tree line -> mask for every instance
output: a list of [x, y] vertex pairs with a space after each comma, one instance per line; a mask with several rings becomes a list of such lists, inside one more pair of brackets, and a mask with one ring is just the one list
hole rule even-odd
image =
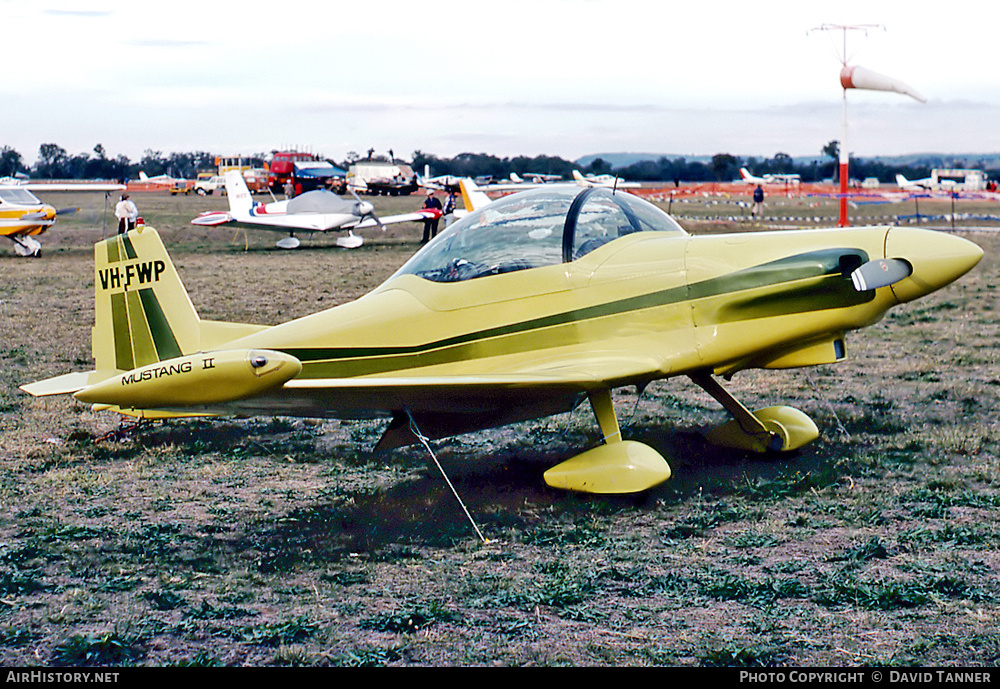
[[[741, 157], [721, 152], [706, 160], [689, 160], [683, 157], [662, 157], [617, 167], [599, 157], [584, 167], [559, 157], [549, 155], [500, 157], [484, 153], [461, 153], [448, 159], [418, 150], [411, 155], [413, 169], [421, 175], [426, 167], [433, 175], [508, 178], [512, 172], [521, 175], [528, 173], [554, 174], [569, 178], [575, 168], [586, 174], [616, 174], [625, 179], [638, 181], [695, 182], [723, 182], [738, 179], [740, 167], [747, 167], [753, 174], [798, 173], [805, 182], [837, 179], [839, 144], [835, 139], [824, 146], [819, 157], [807, 163], [798, 163], [786, 153], [777, 153], [771, 158]], [[204, 151], [168, 153], [147, 149], [137, 163], [122, 155], [111, 157], [102, 144], [97, 144], [90, 153], [72, 155], [56, 143], [45, 143], [40, 146], [35, 165], [28, 165], [21, 154], [10, 146], [0, 147], [0, 177], [24, 175], [40, 179], [99, 179], [123, 181], [138, 178], [140, 170], [150, 176], [165, 175], [189, 179], [196, 177], [198, 172], [216, 169], [216, 154]], [[851, 158], [851, 177], [858, 179], [874, 177], [884, 182], [892, 182], [897, 173], [912, 178], [928, 177], [931, 172], [931, 164], [892, 164], [881, 161]], [[328, 160], [344, 170], [362, 157], [350, 151], [344, 161]], [[385, 156], [374, 156], [370, 149], [368, 159], [387, 160]], [[267, 159], [267, 154], [259, 153], [252, 157]]]

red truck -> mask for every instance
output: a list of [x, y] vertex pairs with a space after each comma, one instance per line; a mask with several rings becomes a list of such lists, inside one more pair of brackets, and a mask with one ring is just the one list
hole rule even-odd
[[275, 152], [270, 163], [268, 181], [270, 187], [272, 191], [278, 193], [282, 192], [284, 184], [291, 178], [294, 172], [294, 166], [296, 162], [314, 161], [317, 158], [312, 154], [301, 152], [285, 151], [287, 152]]

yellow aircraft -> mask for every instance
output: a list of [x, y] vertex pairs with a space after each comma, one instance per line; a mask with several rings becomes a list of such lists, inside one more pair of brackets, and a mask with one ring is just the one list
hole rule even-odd
[[53, 191], [109, 191], [125, 189], [125, 185], [96, 183], [53, 184], [43, 183], [31, 184], [5, 179], [0, 181], [0, 234], [14, 242], [14, 248], [17, 255], [24, 257], [39, 257], [41, 253], [41, 245], [34, 237], [43, 233], [54, 223], [59, 215], [63, 215], [77, 211], [76, 207], [57, 210], [52, 206], [41, 201], [31, 192], [40, 190]]
[[548, 185], [499, 199], [457, 221], [419, 251], [382, 285], [355, 301], [272, 327], [200, 320], [156, 231], [146, 227], [99, 242], [95, 250], [96, 320], [92, 338], [96, 368], [21, 386], [32, 395], [73, 394], [79, 401], [139, 418], [200, 415], [277, 415], [348, 418], [392, 418], [376, 448], [392, 448], [568, 411], [587, 398], [603, 434], [602, 443], [549, 469], [543, 477], [550, 486], [593, 493], [630, 493], [646, 490], [671, 476], [667, 461], [651, 446], [622, 438], [611, 391], [684, 375], [715, 397], [735, 418], [706, 434], [710, 443], [757, 452], [794, 450], [819, 437], [816, 425], [803, 413], [786, 405], [750, 411], [725, 390], [717, 378], [750, 368], [784, 368], [833, 363], [846, 357], [845, 333], [877, 322], [888, 309], [942, 288], [975, 266], [983, 254], [978, 246], [957, 236], [922, 229], [876, 227], [691, 236], [662, 210], [626, 192], [572, 185]]

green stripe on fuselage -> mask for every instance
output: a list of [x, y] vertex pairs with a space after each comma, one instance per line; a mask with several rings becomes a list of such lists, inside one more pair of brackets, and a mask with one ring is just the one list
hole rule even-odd
[[[300, 378], [347, 377], [460, 361], [471, 357], [473, 348], [482, 348], [490, 340], [539, 330], [729, 294], [744, 293], [761, 288], [784, 286], [773, 293], [736, 298], [718, 314], [727, 322], [855, 305], [874, 299], [874, 291], [856, 292], [841, 260], [846, 254], [858, 265], [869, 259], [864, 251], [844, 248], [815, 251], [782, 259], [700, 282], [469, 333], [413, 346], [321, 348], [280, 348], [304, 363]], [[574, 329], [556, 329], [546, 334], [545, 347], [552, 348], [576, 344]], [[505, 342], [501, 353], [512, 354], [538, 347], [537, 341]], [[793, 284], [808, 279], [806, 284]]]

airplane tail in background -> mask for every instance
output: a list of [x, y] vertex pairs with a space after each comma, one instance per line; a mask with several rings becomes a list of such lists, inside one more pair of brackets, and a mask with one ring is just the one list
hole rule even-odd
[[486, 193], [479, 188], [473, 180], [467, 178], [460, 181], [460, 187], [465, 208], [468, 212], [472, 212], [481, 208], [487, 205], [492, 201]]
[[229, 203], [230, 211], [230, 215], [235, 219], [239, 219], [249, 217], [250, 212], [254, 205], [254, 203], [251, 193], [241, 172], [237, 170], [228, 170], [225, 175], [225, 185]]

